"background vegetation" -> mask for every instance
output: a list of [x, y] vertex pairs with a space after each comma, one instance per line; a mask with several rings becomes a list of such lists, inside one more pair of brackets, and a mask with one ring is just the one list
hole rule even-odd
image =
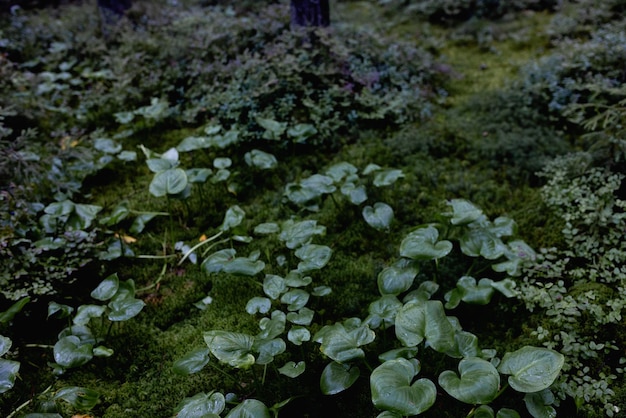
[[[378, 401], [368, 378], [379, 375], [380, 354], [408, 344], [392, 329], [398, 324], [392, 302], [380, 313], [374, 304], [394, 298], [407, 304], [427, 289], [432, 307], [439, 301], [478, 342], [471, 357], [493, 364], [524, 346], [547, 348], [565, 356], [560, 373], [546, 389], [530, 395], [509, 388], [494, 399], [463, 401], [436, 376], [458, 367], [458, 358], [432, 338], [419, 347], [420, 376], [441, 384], [424, 416], [445, 417], [509, 415], [514, 409], [522, 416], [620, 416], [626, 409], [623, 369], [626, 261], [624, 176], [626, 100], [625, 1], [344, 1], [332, 1], [330, 29], [290, 28], [288, 2], [137, 1], [117, 26], [103, 26], [94, 2], [66, 2], [55, 7], [15, 7], [0, 15], [0, 393], [2, 416], [167, 417], [189, 413], [188, 405], [227, 402], [226, 412], [236, 416], [238, 405], [254, 408], [256, 399], [285, 416], [322, 416], [332, 413], [352, 417], [415, 415]], [[217, 330], [251, 336], [257, 363], [216, 353]], [[333, 396], [337, 376], [320, 389], [320, 374], [336, 359], [362, 374]], [[437, 233], [432, 244], [452, 245], [446, 255], [416, 253], [410, 246], [429, 224]], [[339, 327], [359, 332], [354, 359], [329, 343]], [[470, 250], [466, 231], [480, 231], [496, 250]], [[399, 291], [380, 284], [391, 270], [406, 278]], [[278, 366], [304, 360], [307, 369], [294, 379]], [[293, 333], [268, 331], [280, 324], [280, 311], [290, 315]], [[504, 284], [487, 290], [460, 278], [470, 276]], [[275, 277], [290, 279], [274, 298], [269, 283], [283, 283]], [[286, 335], [285, 351], [266, 342]]]

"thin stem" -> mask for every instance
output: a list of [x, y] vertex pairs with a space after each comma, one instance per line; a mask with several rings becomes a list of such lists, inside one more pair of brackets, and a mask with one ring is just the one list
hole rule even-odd
[[[17, 407], [12, 413], [7, 416], [7, 418], [12, 418], [15, 416], [23, 409], [33, 402], [34, 398], [35, 397], [33, 397]], [[52, 387], [52, 385], [51, 385], [42, 392], [41, 395], [42, 395], [48, 392]]]
[[221, 236], [224, 232], [225, 231], [219, 231], [219, 232], [212, 236], [202, 241], [191, 248], [184, 254], [183, 258], [179, 261], [178, 265], [181, 265], [194, 251], [202, 246], [211, 242]]

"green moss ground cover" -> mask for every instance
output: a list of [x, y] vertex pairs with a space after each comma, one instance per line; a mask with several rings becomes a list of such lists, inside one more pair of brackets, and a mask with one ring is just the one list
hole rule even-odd
[[332, 1], [331, 29], [290, 29], [288, 2], [203, 2], [189, 1], [137, 2], [116, 27], [102, 27], [95, 5], [84, 1], [35, 10], [16, 9], [0, 17], [0, 413], [8, 417], [167, 417], [236, 416], [457, 417], [619, 417], [626, 409], [623, 371], [626, 262], [624, 183], [626, 92], [623, 1], [580, 2]]

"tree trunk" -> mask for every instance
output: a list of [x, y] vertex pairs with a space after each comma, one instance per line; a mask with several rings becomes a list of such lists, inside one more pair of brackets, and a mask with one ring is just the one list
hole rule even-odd
[[321, 26], [325, 27], [330, 25], [330, 21], [329, 0], [291, 0], [291, 26]]
[[103, 21], [106, 25], [113, 24], [117, 23], [124, 14], [131, 6], [131, 0], [98, 0], [97, 3], [101, 13]]

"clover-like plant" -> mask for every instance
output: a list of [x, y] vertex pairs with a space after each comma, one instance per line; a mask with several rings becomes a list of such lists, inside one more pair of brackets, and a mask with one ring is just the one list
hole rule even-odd
[[[78, 307], [72, 319], [72, 324], [64, 329], [59, 333], [58, 340], [53, 349], [53, 353], [56, 364], [53, 366], [56, 373], [62, 373], [67, 369], [81, 366], [91, 361], [93, 357], [108, 357], [113, 354], [113, 350], [100, 344], [104, 339], [95, 335], [90, 325], [92, 319], [105, 317], [112, 323], [129, 320], [141, 312], [145, 304], [142, 300], [135, 298], [135, 285], [132, 279], [122, 282], [115, 273], [106, 278], [91, 292], [91, 296], [95, 299], [102, 302], [109, 302], [105, 305], [87, 304]], [[69, 306], [51, 302], [48, 308], [48, 317], [55, 315], [62, 317], [69, 317], [75, 310]]]

